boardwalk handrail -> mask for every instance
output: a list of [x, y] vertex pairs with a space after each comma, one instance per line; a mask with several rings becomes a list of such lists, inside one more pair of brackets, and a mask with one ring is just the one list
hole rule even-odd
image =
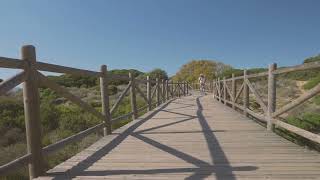
[[[23, 90], [25, 113], [26, 133], [27, 139], [28, 153], [25, 155], [10, 162], [0, 166], [0, 176], [25, 165], [29, 163], [29, 172], [30, 180], [44, 174], [43, 164], [44, 160], [43, 156], [53, 153], [71, 143], [78, 141], [92, 133], [96, 132], [102, 129], [105, 136], [112, 133], [111, 125], [118, 121], [132, 116], [132, 120], [138, 118], [138, 113], [146, 109], [150, 112], [154, 105], [158, 106], [170, 99], [188, 94], [188, 88], [181, 89], [182, 82], [162, 81], [166, 83], [159, 83], [160, 79], [153, 80], [147, 76], [146, 79], [137, 79], [130, 72], [128, 76], [112, 75], [107, 74], [107, 65], [101, 65], [101, 71], [94, 71], [75, 68], [41, 62], [36, 62], [36, 51], [33, 45], [22, 46], [22, 59], [17, 59], [0, 57], [0, 68], [5, 68], [22, 69], [22, 72], [0, 83], [0, 95], [3, 95], [23, 82]], [[83, 109], [99, 118], [102, 122], [94, 126], [50, 145], [46, 147], [42, 147], [41, 142], [40, 115], [39, 89], [40, 85], [48, 87], [60, 95], [79, 106]], [[81, 99], [71, 93], [66, 89], [48, 78], [39, 71], [43, 71], [67, 74], [85, 76], [100, 78], [100, 85], [102, 108], [102, 113], [97, 110]], [[109, 106], [108, 83], [110, 79], [121, 80], [130, 80], [126, 88], [117, 99], [111, 110]], [[128, 92], [130, 92], [130, 100], [132, 109], [130, 113], [113, 118], [110, 117], [115, 111]], [[136, 97], [136, 92], [146, 101], [147, 105], [142, 107], [137, 108]], [[138, 84], [146, 84], [147, 90], [147, 96], [138, 86]], [[173, 92], [173, 88], [178, 89], [177, 92]], [[156, 94], [156, 102], [153, 101]], [[184, 82], [182, 84], [189, 84]]]
[[[320, 68], [320, 62], [312, 62], [290, 67], [281, 68], [277, 69], [277, 65], [275, 63], [270, 65], [267, 70], [269, 71], [253, 74], [248, 75], [245, 69], [242, 76], [235, 77], [233, 73], [231, 78], [227, 79], [223, 78], [223, 81], [219, 78], [213, 82], [214, 86], [213, 90], [214, 96], [216, 99], [225, 104], [230, 104], [233, 109], [239, 109], [243, 111], [244, 115], [248, 115], [249, 114], [259, 120], [266, 122], [268, 131], [274, 131], [275, 126], [280, 127], [303, 137], [317, 143], [320, 143], [320, 135], [305, 130], [294, 126], [282, 121], [279, 118], [279, 116], [298, 106], [304, 102], [315, 96], [320, 93], [320, 82], [314, 87], [306, 92], [296, 99], [285, 105], [277, 110], [276, 107], [276, 75], [292, 72]], [[268, 80], [268, 96], [267, 103], [264, 102], [258, 92], [251, 83], [250, 78], [264, 77], [266, 76]], [[262, 115], [249, 109], [249, 92], [250, 90], [253, 94], [257, 103], [259, 104], [263, 111]], [[236, 90], [236, 80], [242, 80], [243, 82], [240, 88]], [[242, 93], [243, 95], [242, 105], [236, 102]], [[226, 82], [230, 80], [232, 86], [230, 90]]]

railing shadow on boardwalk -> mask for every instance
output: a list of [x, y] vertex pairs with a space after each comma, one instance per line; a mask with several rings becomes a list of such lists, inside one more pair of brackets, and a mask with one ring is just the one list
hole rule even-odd
[[[216, 179], [227, 179], [231, 180], [236, 179], [233, 173], [235, 171], [253, 171], [258, 168], [254, 166], [247, 166], [231, 167], [227, 158], [214, 133], [215, 132], [226, 132], [223, 130], [212, 130], [202, 112], [203, 110], [199, 97], [196, 98], [197, 106], [197, 116], [193, 116], [185, 114], [166, 110], [167, 104], [150, 115], [149, 116], [130, 127], [107, 145], [96, 152], [75, 166], [67, 172], [60, 173], [56, 172], [46, 174], [55, 177], [54, 179], [61, 179], [58, 177], [66, 177], [71, 178], [77, 176], [97, 176], [120, 175], [143, 174], [141, 175], [168, 173], [184, 173], [189, 172], [193, 174], [185, 179], [203, 179], [215, 173]], [[115, 170], [93, 171], [84, 171], [87, 169], [94, 163], [110, 152], [111, 150], [115, 148], [130, 135], [148, 144], [195, 166], [194, 168], [174, 168], [162, 169], [128, 170]], [[149, 131], [174, 125], [194, 119], [198, 119], [201, 126], [202, 131], [170, 132], [165, 132], [170, 134], [181, 133], [203, 133], [207, 143], [211, 158], [211, 162], [204, 161], [179, 150], [158, 142], [143, 135], [143, 134], [154, 133]], [[186, 116], [188, 118], [170, 123], [134, 132], [137, 128], [150, 119], [160, 111], [162, 111]]]

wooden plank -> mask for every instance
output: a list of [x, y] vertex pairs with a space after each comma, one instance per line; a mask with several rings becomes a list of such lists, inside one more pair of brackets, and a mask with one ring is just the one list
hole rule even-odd
[[263, 72], [254, 74], [251, 74], [247, 75], [247, 78], [254, 78], [266, 76], [268, 75], [268, 71]]
[[27, 73], [24, 71], [22, 72], [21, 72], [6, 80], [0, 83], [0, 96], [5, 94], [7, 92], [23, 82], [24, 81], [25, 81], [27, 77]]
[[21, 69], [24, 69], [26, 66], [26, 61], [25, 61], [18, 59], [4, 57], [0, 57], [0, 67], [3, 68]]
[[27, 153], [31, 155], [29, 166], [29, 178], [32, 179], [44, 174], [44, 161], [41, 149], [42, 148], [41, 133], [40, 108], [40, 104], [39, 85], [37, 72], [34, 68], [34, 64], [36, 63], [36, 50], [34, 46], [30, 45], [26, 45], [21, 48], [21, 54], [22, 60], [28, 62], [28, 66], [25, 67], [25, 71], [26, 71], [28, 75], [23, 84], [23, 95], [24, 109], [25, 119], [27, 146]]
[[108, 80], [109, 77], [107, 75], [107, 67], [106, 65], [102, 65], [101, 68], [100, 86], [101, 97], [102, 111], [102, 112], [105, 117], [105, 119], [104, 121], [106, 126], [104, 129], [104, 136], [111, 134], [112, 131], [111, 126], [111, 118], [110, 109], [109, 105], [110, 105], [109, 99]]
[[73, 135], [66, 138], [58, 141], [58, 142], [51, 144], [45, 147], [44, 147], [42, 151], [43, 151], [44, 155], [48, 155], [54, 153], [59, 150], [63, 148], [67, 145], [73, 143], [78, 142], [82, 139], [93, 133], [94, 133], [104, 128], [106, 124], [104, 122], [102, 123], [101, 123], [85, 130]]
[[153, 99], [155, 95], [157, 90], [157, 86], [154, 86], [152, 92], [151, 99]]
[[145, 101], [147, 103], [148, 103], [148, 99], [138, 86], [135, 86], [135, 87], [137, 91]]
[[118, 107], [120, 104], [122, 100], [128, 92], [131, 86], [131, 82], [129, 82], [129, 83], [125, 89], [121, 94], [112, 107], [110, 111], [111, 116], [112, 115]]
[[136, 99], [136, 88], [135, 79], [133, 75], [129, 71], [129, 76], [131, 84], [130, 93], [130, 97], [131, 109], [133, 113], [132, 118], [134, 120], [138, 118], [137, 104]]
[[161, 84], [162, 88], [161, 93], [161, 98], [162, 102], [165, 102], [165, 90], [166, 92], [165, 85], [165, 81], [166, 80], [162, 79]]
[[234, 97], [233, 94], [227, 84], [224, 85], [226, 85], [226, 89], [232, 101], [234, 101]]
[[244, 80], [243, 96], [243, 109], [244, 109], [243, 113], [246, 117], [247, 114], [247, 111], [246, 111], [249, 107], [249, 91], [248, 84], [250, 84], [246, 82], [247, 78], [247, 70], [244, 70], [244, 74], [243, 78], [244, 76], [243, 82]]
[[268, 131], [272, 131], [273, 130], [272, 113], [274, 113], [276, 109], [276, 80], [275, 76], [273, 72], [277, 69], [277, 65], [274, 63], [270, 65], [269, 64], [268, 73], [268, 102], [267, 123], [267, 129]]
[[143, 106], [137, 109], [138, 112], [142, 111], [148, 108], [148, 105], [144, 106]]
[[227, 96], [227, 86], [226, 88], [227, 84], [226, 86], [226, 80], [225, 82], [226, 78], [224, 76], [223, 79], [223, 98], [224, 104], [226, 104]]
[[152, 95], [153, 93], [151, 91], [151, 85], [150, 78], [151, 77], [147, 76], [147, 98], [148, 102], [147, 100], [148, 107], [148, 111], [151, 111], [152, 109], [151, 103], [152, 101]]
[[41, 62], [37, 62], [35, 65], [37, 70], [43, 71], [59, 73], [63, 73], [68, 74], [79, 76], [87, 76], [100, 77], [101, 73], [99, 72], [94, 71], [86, 70], [75, 68], [58, 65]]
[[240, 96], [241, 92], [242, 92], [244, 87], [244, 82], [240, 87], [238, 92], [237, 93], [235, 97], [235, 101], [234, 99], [235, 103], [236, 101]]
[[266, 117], [264, 114], [259, 114], [255, 112], [250, 109], [247, 109], [247, 112], [254, 117], [262, 121], [267, 122]]
[[212, 101], [211, 96], [204, 96], [200, 98], [196, 96], [188, 96], [177, 99], [160, 110], [154, 116], [143, 121], [138, 121], [133, 125], [134, 121], [119, 130], [115, 130], [113, 135], [102, 139], [74, 157], [51, 170], [50, 178], [57, 178], [96, 179], [252, 179], [316, 179], [320, 176], [319, 167], [320, 157], [318, 153], [294, 144], [273, 133], [269, 133], [261, 126], [246, 117], [216, 101]]
[[306, 92], [298, 98], [292, 101], [288, 104], [282, 107], [278, 110], [272, 114], [272, 117], [276, 117], [279, 116], [284, 113], [298, 106], [304, 102], [318, 94], [320, 91], [320, 84], [319, 84], [310, 90]]
[[135, 79], [135, 81], [138, 83], [145, 84], [149, 81], [142, 79]]
[[259, 94], [252, 85], [250, 81], [247, 79], [245, 79], [245, 81], [249, 88], [253, 93], [256, 98], [256, 100], [260, 105], [264, 112], [265, 113], [269, 112], [268, 111], [268, 108], [267, 107], [263, 101], [260, 95]]
[[160, 92], [161, 94], [160, 89], [160, 81], [157, 77], [156, 82], [156, 98], [157, 106], [159, 106], [161, 102], [160, 101]]
[[236, 102], [235, 97], [236, 99], [236, 80], [234, 79], [235, 75], [236, 74], [232, 73], [232, 79], [231, 77], [232, 81], [231, 83], [232, 87], [231, 89], [232, 93], [230, 94], [232, 94], [231, 98], [232, 97], [233, 104], [232, 105], [233, 109], [235, 109], [235, 105], [234, 105]]
[[286, 73], [295, 71], [299, 71], [311, 69], [320, 68], [320, 63], [319, 61], [317, 62], [313, 62], [307, 63], [300, 65], [289, 67], [284, 68], [280, 68], [274, 71], [273, 73], [277, 75], [278, 74]]
[[111, 122], [114, 123], [121, 120], [126, 119], [127, 119], [134, 114], [132, 113], [134, 112], [130, 112], [130, 113], [125, 114], [112, 119]]
[[112, 74], [108, 76], [110, 76], [110, 79], [115, 80], [119, 80], [128, 81], [131, 79], [127, 76], [116, 74]]
[[83, 109], [89, 112], [98, 118], [104, 121], [105, 120], [105, 116], [88, 104], [80, 99], [80, 98], [72, 94], [66, 89], [60, 86], [56, 83], [50, 80], [46, 77], [40, 73], [38, 73], [39, 79], [42, 85], [43, 85], [53, 90], [57, 93], [74, 103], [81, 107]]
[[303, 129], [296, 127], [287, 123], [283, 122], [279, 120], [275, 120], [275, 123], [276, 125], [285, 129], [296, 134], [297, 134], [310, 140], [317, 143], [320, 143], [320, 135], [312, 133]]
[[244, 111], [244, 109], [242, 105], [236, 103], [234, 104], [236, 108], [237, 107], [239, 109]]
[[[263, 77], [268, 75], [268, 71], [266, 71], [264, 72], [252, 74], [248, 74], [247, 77], [248, 78], [254, 78]], [[244, 77], [244, 76], [238, 76], [233, 79], [238, 80], [245, 78]]]
[[31, 156], [31, 154], [27, 154], [14, 160], [0, 166], [0, 175], [3, 176], [10, 173], [11, 172], [26, 165], [30, 162]]

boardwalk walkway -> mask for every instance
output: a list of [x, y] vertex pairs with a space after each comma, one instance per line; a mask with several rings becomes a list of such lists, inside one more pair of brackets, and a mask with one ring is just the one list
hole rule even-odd
[[67, 179], [71, 178], [82, 179], [221, 179], [308, 179], [320, 179], [320, 156], [318, 152], [314, 152], [298, 146], [272, 133], [268, 133], [263, 127], [249, 119], [216, 101], [210, 96], [188, 96], [173, 101], [154, 112], [145, 115], [146, 119], [139, 120], [115, 131], [112, 135], [103, 138], [85, 150], [51, 170], [46, 176], [38, 179]]

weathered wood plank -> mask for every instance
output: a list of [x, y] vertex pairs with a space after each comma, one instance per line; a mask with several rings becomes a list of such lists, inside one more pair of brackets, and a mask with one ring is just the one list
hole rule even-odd
[[297, 134], [310, 140], [315, 142], [320, 143], [320, 135], [316, 134], [310, 132], [294, 126], [283, 122], [279, 120], [277, 121], [275, 121], [275, 123], [276, 125], [281, 127], [289, 131]]
[[0, 57], [0, 67], [3, 68], [7, 68], [20, 69], [24, 69], [26, 66], [26, 61], [18, 59], [4, 57]]
[[98, 131], [104, 128], [105, 126], [105, 122], [101, 123], [85, 130], [73, 135], [59, 141], [55, 143], [49, 145], [43, 148], [43, 151], [44, 155], [48, 155], [53, 153], [63, 148], [67, 145], [72, 143], [77, 142], [82, 139], [89, 135]]
[[0, 96], [4, 94], [15, 87], [20, 84], [25, 80], [26, 80], [27, 76], [27, 74], [24, 70], [23, 72], [21, 72], [10, 78], [0, 83]]
[[7, 174], [15, 170], [24, 166], [29, 163], [31, 156], [31, 154], [27, 154], [23, 156], [16, 159], [12, 161], [7, 163], [0, 166], [0, 175], [2, 176]]
[[279, 116], [284, 113], [298, 106], [309, 99], [313, 97], [317, 94], [320, 93], [320, 84], [319, 84], [310, 90], [306, 92], [298, 98], [292, 101], [288, 104], [282, 107], [278, 110], [272, 114], [272, 117], [276, 117]]
[[120, 104], [122, 100], [128, 92], [129, 91], [131, 86], [131, 82], [129, 82], [129, 83], [125, 89], [121, 94], [112, 107], [110, 111], [111, 116], [112, 115]]
[[250, 81], [247, 79], [245, 79], [245, 81], [249, 88], [253, 93], [256, 98], [256, 100], [259, 104], [262, 109], [263, 109], [264, 113], [267, 113], [268, 112], [268, 108], [267, 107], [263, 101], [260, 95], [259, 94], [252, 85]]
[[244, 82], [240, 87], [235, 97], [235, 101], [234, 99], [235, 103], [236, 101], [240, 96], [242, 92], [244, 87]]
[[93, 71], [80, 69], [76, 68], [69, 67], [58, 65], [41, 62], [37, 62], [35, 65], [37, 70], [44, 71], [59, 73], [62, 73], [74, 75], [81, 76], [89, 76], [100, 77], [100, 72]]
[[320, 62], [309, 62], [311, 63], [307, 63], [300, 65], [289, 67], [284, 68], [280, 68], [274, 71], [273, 73], [276, 74], [289, 73], [287, 72], [299, 71], [311, 69], [320, 68]]
[[[317, 178], [320, 174], [319, 169], [320, 157], [319, 153], [300, 147], [284, 139], [273, 133], [269, 133], [261, 126], [248, 118], [216, 101], [212, 100], [211, 95], [200, 98], [193, 96], [188, 96], [174, 101], [157, 113], [150, 119], [124, 134], [125, 129], [117, 131], [110, 137], [105, 137], [90, 147], [69, 160], [49, 171], [69, 178], [98, 179], [125, 179], [186, 179], [192, 177], [196, 179], [262, 179], [266, 178], [277, 179], [282, 176], [286, 179]], [[114, 140], [118, 137], [124, 137], [121, 142]], [[110, 146], [110, 142], [117, 142], [115, 146]], [[54, 173], [51, 177], [57, 177]]]
[[135, 86], [135, 87], [137, 91], [145, 101], [147, 103], [148, 103], [148, 99], [142, 91], [138, 86]]

